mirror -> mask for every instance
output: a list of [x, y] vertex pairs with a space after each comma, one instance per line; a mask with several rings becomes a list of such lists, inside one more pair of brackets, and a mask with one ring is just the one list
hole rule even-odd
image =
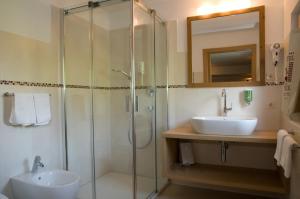
[[[204, 82], [238, 82], [245, 81], [250, 82], [254, 79], [256, 79], [256, 44], [249, 45], [241, 46], [220, 48], [210, 49], [203, 49], [204, 63]], [[194, 78], [194, 82], [198, 80]]]
[[188, 27], [188, 53], [189, 69], [188, 86], [191, 87], [248, 86], [265, 85], [265, 37], [264, 6], [260, 7], [250, 8], [237, 11], [233, 11], [224, 13], [219, 13], [203, 16], [188, 17], [187, 21]]

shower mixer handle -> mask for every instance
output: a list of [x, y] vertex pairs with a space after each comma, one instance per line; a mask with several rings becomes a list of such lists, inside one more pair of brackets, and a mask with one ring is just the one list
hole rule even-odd
[[138, 112], [139, 112], [139, 97], [140, 96], [136, 95], [136, 99], [134, 100], [136, 100], [135, 107], [135, 111]]
[[[129, 96], [127, 95], [125, 98], [125, 100], [126, 112], [130, 112], [130, 101], [131, 101]], [[139, 97], [140, 96], [136, 95], [135, 100], [135, 112], [139, 112]]]
[[148, 111], [151, 112], [155, 109], [154, 108], [151, 104], [149, 107], [148, 105]]

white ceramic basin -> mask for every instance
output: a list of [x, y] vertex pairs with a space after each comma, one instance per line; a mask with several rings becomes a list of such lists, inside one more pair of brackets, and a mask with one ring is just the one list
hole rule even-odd
[[11, 179], [12, 184], [13, 192], [15, 199], [75, 199], [77, 195], [79, 188], [79, 183], [80, 177], [73, 173], [67, 171], [61, 170], [55, 170], [49, 171], [42, 172], [35, 174], [29, 173], [18, 176]]
[[193, 127], [196, 132], [204, 134], [210, 134], [229, 135], [249, 135], [253, 133], [256, 127], [257, 123], [257, 118], [253, 117], [194, 117], [191, 121]]

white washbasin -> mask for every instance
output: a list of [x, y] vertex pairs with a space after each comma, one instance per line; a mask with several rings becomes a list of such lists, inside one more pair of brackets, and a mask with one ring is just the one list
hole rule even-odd
[[77, 195], [79, 188], [79, 183], [80, 177], [73, 173], [67, 171], [61, 170], [55, 170], [51, 171], [47, 171], [34, 174], [28, 173], [15, 177], [11, 178], [13, 192], [15, 199], [75, 199]]
[[196, 132], [204, 134], [209, 134], [228, 135], [248, 135], [252, 134], [255, 130], [257, 123], [257, 118], [253, 117], [194, 117], [191, 121], [193, 127]]

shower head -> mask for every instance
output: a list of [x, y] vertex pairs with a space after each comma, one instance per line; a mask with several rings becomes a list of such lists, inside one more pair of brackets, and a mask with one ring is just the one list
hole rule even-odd
[[112, 69], [113, 72], [117, 72], [122, 74], [128, 78], [128, 80], [131, 80], [131, 75], [122, 70], [118, 69]]

